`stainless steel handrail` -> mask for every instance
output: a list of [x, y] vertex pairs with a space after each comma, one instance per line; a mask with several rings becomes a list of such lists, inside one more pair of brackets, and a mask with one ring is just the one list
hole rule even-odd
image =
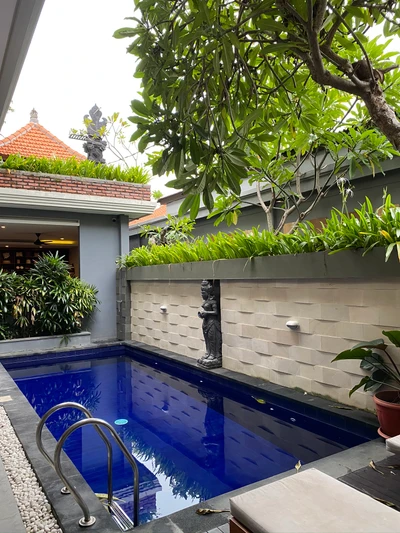
[[[68, 408], [72, 408], [80, 410], [88, 419], [92, 419], [93, 417], [91, 413], [87, 408], [76, 402], [64, 402], [52, 407], [44, 414], [39, 423], [36, 432], [36, 442], [39, 450], [54, 469], [55, 467], [54, 462], [44, 448], [42, 440], [42, 433], [44, 425], [47, 420], [52, 414], [61, 409]], [[106, 445], [107, 446], [108, 480], [108, 502], [111, 506], [113, 494], [112, 468], [113, 454], [112, 447], [105, 433], [100, 428], [95, 425], [95, 429]], [[64, 475], [61, 473], [60, 477], [65, 486], [60, 490], [64, 494], [69, 494], [68, 484], [70, 485]]]
[[[133, 488], [134, 486], [133, 501], [134, 510], [133, 519], [134, 527], [138, 526], [139, 522], [139, 472], [136, 462], [115, 430], [109, 423], [101, 419], [95, 418], [86, 418], [75, 423], [67, 429], [65, 431], [57, 443], [54, 454], [54, 466], [57, 473], [61, 478], [65, 478], [62, 473], [60, 457], [62, 448], [66, 440], [75, 430], [87, 425], [102, 426], [108, 429], [111, 434], [132, 467], [133, 473]], [[84, 517], [78, 522], [82, 526], [92, 525], [94, 518], [90, 516], [89, 510], [87, 506], [78, 491], [70, 484], [66, 481], [66, 485], [74, 497], [84, 513]]]

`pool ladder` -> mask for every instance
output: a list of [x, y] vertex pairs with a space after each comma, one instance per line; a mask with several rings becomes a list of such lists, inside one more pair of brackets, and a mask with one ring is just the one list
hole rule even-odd
[[[44, 414], [39, 423], [36, 432], [36, 442], [39, 450], [45, 458], [55, 470], [64, 485], [60, 492], [63, 494], [72, 494], [75, 499], [82, 510], [84, 516], [79, 521], [79, 525], [83, 527], [90, 527], [96, 522], [96, 518], [90, 515], [90, 510], [79, 492], [67, 478], [64, 474], [61, 467], [61, 454], [62, 448], [66, 440], [73, 432], [81, 427], [89, 425], [93, 425], [95, 429], [107, 447], [108, 478], [107, 506], [111, 515], [122, 531], [127, 531], [135, 527], [139, 524], [139, 474], [136, 462], [115, 430], [109, 423], [104, 420], [98, 418], [94, 418], [89, 410], [80, 404], [73, 402], [64, 402], [53, 407]], [[134, 509], [133, 516], [133, 522], [117, 503], [113, 500], [112, 475], [112, 447], [109, 439], [101, 427], [108, 429], [111, 435], [118, 445], [132, 467], [133, 473], [133, 505]], [[42, 440], [42, 432], [45, 423], [50, 416], [57, 411], [66, 408], [78, 409], [87, 417], [78, 421], [65, 430], [56, 445], [53, 460], [44, 448]]]

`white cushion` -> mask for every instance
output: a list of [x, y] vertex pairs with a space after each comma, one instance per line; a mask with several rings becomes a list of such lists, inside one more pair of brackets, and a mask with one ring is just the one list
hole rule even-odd
[[391, 452], [396, 453], [400, 453], [400, 435], [399, 435], [386, 439], [386, 449]]
[[400, 533], [400, 513], [339, 481], [315, 469], [309, 469], [256, 489], [230, 499], [232, 515], [253, 533]]

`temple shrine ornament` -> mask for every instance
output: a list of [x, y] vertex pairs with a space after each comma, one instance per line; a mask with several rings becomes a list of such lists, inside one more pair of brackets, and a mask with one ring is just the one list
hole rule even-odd
[[106, 162], [103, 157], [103, 153], [107, 146], [107, 142], [102, 139], [107, 123], [107, 119], [102, 117], [102, 113], [100, 109], [96, 104], [90, 110], [88, 115], [85, 115], [84, 120], [87, 131], [86, 135], [79, 133], [71, 133], [68, 138], [85, 141], [83, 145], [83, 149], [87, 155], [87, 159], [98, 164], [105, 164]]

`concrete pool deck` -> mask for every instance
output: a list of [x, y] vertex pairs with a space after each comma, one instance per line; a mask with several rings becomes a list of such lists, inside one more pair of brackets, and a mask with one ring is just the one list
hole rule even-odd
[[[7, 401], [0, 402], [6, 410], [17, 434], [52, 506], [66, 533], [75, 533], [83, 531], [76, 523], [82, 514], [80, 509], [71, 496], [61, 496], [60, 491], [61, 482], [37, 449], [34, 436], [39, 418], [4, 367], [0, 363], [0, 397], [8, 397]], [[222, 513], [207, 515], [198, 515], [195, 511], [199, 508], [229, 509], [229, 498], [235, 495], [272, 482], [295, 473], [295, 469], [230, 492], [175, 513], [140, 526], [136, 530], [141, 533], [226, 533], [229, 513]], [[261, 391], [292, 399], [298, 402], [314, 406], [316, 411], [320, 409], [345, 418], [350, 422], [356, 420], [377, 426], [375, 415], [356, 410], [338, 412], [336, 402], [322, 398], [306, 395], [301, 392], [276, 385], [254, 378], [223, 369], [217, 369], [208, 372], [255, 387]], [[305, 465], [301, 469], [316, 468], [333, 477], [337, 478], [367, 465], [372, 459], [376, 462], [393, 455], [385, 449], [384, 440], [379, 438]], [[64, 456], [65, 469], [87, 500], [92, 513], [98, 517], [97, 523], [88, 530], [108, 533], [120, 531], [68, 458]], [[150, 352], [162, 357], [199, 370], [194, 359], [151, 348], [138, 342], [117, 343]], [[0, 533], [20, 532], [11, 523], [7, 526], [0, 506]], [[45, 448], [54, 449], [55, 441], [49, 432], [44, 431]], [[2, 492], [9, 487], [8, 480], [1, 477], [0, 467], [0, 485]], [[57, 352], [69, 352], [67, 348]], [[12, 500], [12, 494], [8, 493], [8, 497]]]

